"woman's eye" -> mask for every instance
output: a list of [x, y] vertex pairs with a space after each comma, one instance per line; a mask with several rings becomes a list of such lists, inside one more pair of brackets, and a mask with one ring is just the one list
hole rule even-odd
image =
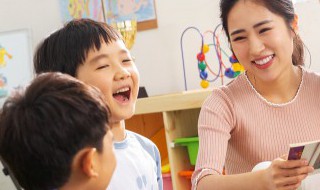
[[234, 41], [239, 41], [245, 39], [245, 37], [237, 37], [232, 40]]
[[109, 65], [101, 65], [103, 66], [99, 66], [96, 70], [104, 69], [105, 68], [109, 67]]
[[260, 32], [260, 34], [268, 31], [272, 29], [270, 28], [263, 28], [265, 29], [260, 30], [259, 34]]

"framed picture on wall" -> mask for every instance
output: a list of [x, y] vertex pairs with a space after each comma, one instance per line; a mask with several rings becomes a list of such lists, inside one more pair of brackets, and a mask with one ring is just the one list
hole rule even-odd
[[10, 95], [11, 91], [20, 86], [26, 86], [31, 80], [32, 78], [31, 59], [32, 61], [30, 32], [26, 28], [21, 30], [16, 30], [12, 31], [0, 32], [0, 105], [2, 105], [6, 98]]
[[62, 22], [65, 23], [73, 19], [85, 18], [89, 18], [97, 21], [110, 23], [116, 22], [135, 19], [137, 22], [137, 30], [139, 31], [157, 28], [157, 21], [155, 5], [155, 0], [76, 0], [72, 1], [60, 0], [60, 10]]
[[157, 21], [155, 5], [155, 1], [153, 0], [105, 0], [105, 8], [107, 16], [108, 22], [107, 20], [108, 23], [134, 19], [138, 20], [137, 21], [137, 27], [138, 31], [150, 29], [157, 28]]
[[63, 24], [73, 19], [88, 18], [98, 21], [102, 22], [106, 19], [104, 19], [104, 15], [102, 3], [102, 0], [69, 0], [71, 1], [64, 0], [60, 0], [60, 11]]

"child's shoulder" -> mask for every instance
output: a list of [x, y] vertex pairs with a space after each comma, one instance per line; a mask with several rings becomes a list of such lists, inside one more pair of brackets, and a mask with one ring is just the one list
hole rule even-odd
[[156, 147], [156, 145], [149, 139], [139, 134], [132, 131], [126, 130], [127, 134], [129, 138], [134, 138], [139, 141], [140, 144], [145, 147]]
[[148, 152], [153, 158], [154, 160], [158, 160], [160, 158], [160, 154], [158, 149], [156, 145], [149, 139], [141, 135], [131, 131], [127, 130], [126, 129], [127, 137], [128, 138], [133, 138], [138, 141], [142, 148]]

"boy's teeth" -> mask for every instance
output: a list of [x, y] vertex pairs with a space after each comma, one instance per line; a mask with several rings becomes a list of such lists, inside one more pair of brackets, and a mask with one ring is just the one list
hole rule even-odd
[[126, 88], [120, 89], [116, 91], [116, 93], [125, 92], [129, 90], [129, 88], [127, 86]]
[[261, 65], [265, 64], [271, 60], [273, 56], [269, 56], [261, 60], [254, 61], [255, 63]]

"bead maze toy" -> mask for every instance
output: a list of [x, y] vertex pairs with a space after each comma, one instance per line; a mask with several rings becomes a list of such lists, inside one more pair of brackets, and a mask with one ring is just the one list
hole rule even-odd
[[[201, 41], [200, 52], [196, 55], [197, 61], [197, 66], [199, 71], [199, 75], [201, 80], [200, 85], [203, 88], [207, 88], [210, 82], [213, 82], [220, 78], [223, 85], [223, 77], [233, 78], [237, 77], [240, 73], [244, 71], [243, 67], [238, 61], [234, 55], [229, 56], [221, 47], [220, 45], [219, 34], [218, 36], [217, 31], [221, 24], [216, 26], [214, 31], [207, 31], [202, 34], [198, 28], [192, 26], [185, 29], [182, 34], [180, 40], [182, 59], [185, 89], [187, 92], [186, 72], [185, 69], [185, 64], [183, 46], [183, 40], [184, 34], [188, 31], [192, 29], [197, 31], [201, 37]], [[210, 66], [206, 60], [206, 55], [209, 51], [211, 46], [213, 46], [218, 60], [219, 68], [217, 73], [213, 72]], [[212, 44], [204, 44], [204, 35], [208, 33], [212, 34], [213, 42]], [[231, 67], [226, 67], [223, 61], [222, 57], [222, 53], [229, 58], [229, 62], [231, 63]], [[213, 79], [208, 79], [208, 70], [214, 77]]]

